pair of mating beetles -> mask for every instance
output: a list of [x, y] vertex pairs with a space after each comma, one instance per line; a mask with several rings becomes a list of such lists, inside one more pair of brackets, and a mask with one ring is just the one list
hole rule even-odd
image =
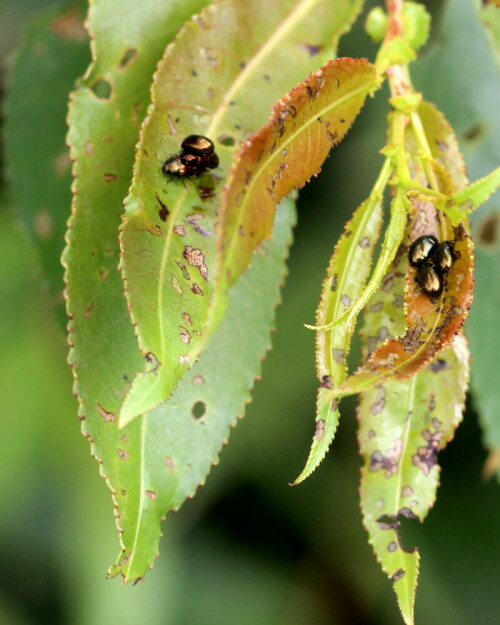
[[196, 177], [209, 170], [217, 167], [219, 163], [219, 159], [214, 150], [214, 145], [212, 141], [206, 137], [199, 135], [190, 135], [184, 139], [181, 145], [181, 152], [168, 158], [162, 166], [163, 173], [178, 177]]

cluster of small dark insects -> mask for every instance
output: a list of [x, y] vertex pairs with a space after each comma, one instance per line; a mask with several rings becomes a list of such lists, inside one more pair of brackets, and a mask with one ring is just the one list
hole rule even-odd
[[214, 145], [212, 141], [206, 137], [199, 135], [190, 135], [183, 140], [181, 146], [181, 152], [172, 156], [166, 160], [162, 167], [162, 172], [179, 178], [186, 177], [196, 177], [209, 170], [217, 167], [219, 163], [219, 159], [214, 150]]
[[416, 267], [416, 275], [415, 280], [424, 293], [431, 297], [440, 295], [443, 289], [443, 281], [444, 275], [450, 271], [454, 262], [454, 250], [452, 241], [446, 241], [440, 242], [432, 235], [425, 235], [416, 239], [411, 246], [409, 252], [409, 261], [412, 266]]

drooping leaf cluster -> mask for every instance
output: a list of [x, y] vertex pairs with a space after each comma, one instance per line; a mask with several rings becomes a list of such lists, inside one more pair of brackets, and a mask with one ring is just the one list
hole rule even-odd
[[[413, 88], [408, 68], [429, 35], [429, 16], [421, 5], [395, 3], [387, 16], [378, 8], [367, 19], [367, 30], [381, 45], [374, 65], [364, 59], [334, 58], [339, 37], [348, 30], [361, 9], [360, 2], [309, 0], [189, 2], [123, 1], [117, 21], [115, 2], [103, 0], [90, 6], [87, 23], [93, 60], [70, 95], [68, 140], [73, 168], [73, 199], [63, 256], [72, 366], [83, 428], [113, 495], [122, 551], [109, 573], [128, 581], [142, 578], [157, 556], [161, 520], [193, 494], [206, 478], [237, 419], [242, 416], [269, 343], [295, 221], [293, 192], [318, 174], [331, 149], [344, 138], [366, 100], [388, 79], [391, 95], [384, 163], [370, 195], [354, 213], [335, 247], [323, 282], [315, 327], [318, 394], [313, 444], [298, 484], [316, 469], [334, 440], [343, 396], [358, 393], [359, 446], [364, 462], [361, 478], [361, 505], [364, 523], [378, 560], [394, 586], [405, 623], [412, 623], [419, 553], [403, 545], [399, 530], [402, 517], [423, 520], [435, 499], [439, 470], [437, 454], [450, 440], [461, 419], [469, 375], [469, 351], [462, 329], [472, 301], [474, 257], [468, 216], [493, 194], [500, 183], [499, 169], [469, 185], [455, 135], [443, 115]], [[37, 237], [56, 291], [59, 278], [46, 240], [58, 231], [44, 205], [62, 206], [69, 195], [66, 161], [59, 145], [50, 156], [56, 183], [43, 188], [34, 205], [35, 187], [18, 183], [25, 163], [20, 147], [25, 140], [20, 92], [33, 59], [18, 56], [9, 114], [12, 170], [23, 215]], [[89, 55], [78, 11], [49, 18], [40, 35], [59, 60], [57, 93], [64, 94]], [[449, 272], [438, 273], [439, 294], [427, 292], [407, 257], [414, 240], [428, 234], [451, 246], [453, 261]], [[204, 135], [213, 142], [219, 165], [198, 175], [182, 177], [166, 174], [162, 165], [181, 151], [181, 143], [187, 135]], [[348, 372], [347, 360], [359, 318], [364, 360], [355, 371]], [[40, 83], [54, 80], [52, 74], [39, 76]]]

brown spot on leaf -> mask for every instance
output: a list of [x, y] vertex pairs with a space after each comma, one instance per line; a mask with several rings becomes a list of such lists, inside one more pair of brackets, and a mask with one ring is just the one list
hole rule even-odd
[[172, 283], [173, 288], [180, 294], [184, 293], [183, 292], [183, 288], [181, 286], [179, 281], [176, 276], [172, 275], [171, 281]]
[[395, 552], [396, 551], [398, 546], [396, 542], [395, 541], [391, 541], [388, 545], [387, 547], [387, 551], [391, 553]]
[[203, 291], [202, 290], [197, 283], [193, 283], [191, 290], [192, 292], [198, 295], [204, 295]]
[[117, 454], [119, 458], [119, 459], [123, 461], [128, 460], [128, 453], [126, 450], [122, 449], [117, 449]]
[[107, 172], [109, 173], [104, 173], [103, 176], [105, 182], [113, 182], [117, 180], [117, 176], [115, 173]]
[[133, 48], [128, 48], [125, 52], [119, 62], [119, 69], [123, 69], [130, 65], [133, 61], [137, 55], [137, 49]]
[[372, 453], [370, 459], [369, 472], [377, 472], [383, 470], [387, 479], [397, 472], [402, 450], [402, 440], [398, 437], [394, 443], [393, 447], [387, 450], [385, 456], [379, 449]]
[[166, 456], [165, 459], [165, 464], [167, 468], [168, 468], [170, 472], [173, 472], [175, 469], [174, 461], [173, 460], [170, 456]]
[[205, 258], [201, 250], [190, 246], [186, 246], [183, 253], [184, 257], [190, 265], [195, 267], [199, 269], [200, 273], [205, 280], [208, 280], [208, 268], [205, 263]]
[[340, 349], [333, 349], [332, 352], [333, 360], [338, 364], [343, 364], [345, 361], [346, 356], [345, 351], [346, 350]]
[[314, 437], [317, 441], [321, 441], [323, 437], [325, 429], [325, 421], [322, 419], [318, 419], [316, 422], [316, 426], [315, 430]]
[[359, 246], [364, 249], [366, 249], [370, 247], [370, 241], [369, 237], [362, 237], [362, 238], [359, 242]]
[[411, 496], [414, 492], [413, 488], [411, 486], [407, 485], [402, 488], [401, 493], [402, 497], [407, 497]]
[[399, 580], [404, 577], [405, 573], [406, 572], [402, 569], [397, 569], [394, 574], [390, 576], [389, 580], [393, 582], [393, 583]]
[[343, 295], [342, 295], [340, 300], [342, 304], [346, 307], [347, 307], [351, 304], [352, 300], [351, 297], [345, 294]]
[[181, 326], [179, 326], [179, 332], [181, 339], [182, 343], [189, 344], [191, 339], [191, 336], [189, 332], [185, 327]]
[[112, 422], [116, 420], [116, 417], [114, 413], [106, 410], [103, 408], [101, 404], [97, 404], [97, 409], [103, 418], [105, 422]]
[[159, 216], [162, 221], [166, 222], [169, 214], [170, 212], [167, 207], [165, 203], [162, 201], [158, 195], [156, 195], [156, 197], [157, 201], [160, 206], [158, 213]]
[[215, 190], [213, 187], [203, 186], [199, 186], [198, 189], [199, 193], [199, 197], [203, 200], [209, 199], [215, 195]]
[[333, 387], [333, 380], [331, 376], [329, 375], [324, 375], [321, 380], [321, 387], [323, 388], [332, 389]]
[[199, 385], [204, 384], [205, 380], [203, 376], [201, 375], [197, 375], [193, 377], [192, 383], [196, 385]]
[[186, 236], [186, 232], [183, 226], [181, 225], [175, 225], [173, 229], [174, 233], [182, 237]]
[[446, 364], [447, 364], [445, 360], [437, 358], [430, 363], [428, 367], [431, 371], [436, 372], [438, 372], [446, 368]]
[[186, 312], [185, 312], [183, 313], [182, 314], [182, 318], [186, 324], [191, 326], [193, 323], [192, 318], [190, 314]]
[[419, 447], [416, 454], [412, 455], [412, 464], [423, 471], [424, 475], [428, 476], [432, 469], [437, 463], [437, 454], [439, 450], [440, 443], [444, 436], [444, 432], [438, 431], [433, 434], [428, 430], [423, 430], [422, 436], [428, 445]]
[[155, 491], [149, 490], [145, 490], [145, 494], [148, 498], [152, 500], [156, 500], [157, 498], [157, 494]]
[[305, 50], [311, 57], [316, 55], [323, 49], [323, 45], [316, 45], [303, 42], [298, 44], [301, 48]]
[[435, 407], [436, 407], [435, 396], [432, 394], [429, 399], [428, 407], [430, 412], [434, 411]]
[[384, 386], [379, 386], [375, 400], [375, 402], [371, 405], [370, 410], [371, 414], [376, 415], [381, 413], [384, 409], [386, 404], [386, 400], [385, 398], [386, 394], [386, 390]]

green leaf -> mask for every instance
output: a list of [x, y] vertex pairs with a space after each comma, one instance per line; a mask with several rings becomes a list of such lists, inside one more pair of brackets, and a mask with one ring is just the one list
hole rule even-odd
[[418, 111], [431, 153], [435, 160], [445, 168], [456, 188], [461, 189], [467, 185], [468, 180], [466, 174], [466, 168], [464, 158], [459, 148], [458, 141], [452, 128], [443, 114], [431, 103], [423, 101], [419, 107]]
[[361, 504], [365, 526], [370, 536], [370, 542], [384, 571], [393, 582], [399, 605], [406, 623], [413, 624], [413, 610], [420, 556], [416, 550], [402, 543], [399, 528], [402, 518], [423, 520], [434, 501], [439, 478], [437, 454], [453, 436], [456, 428], [461, 419], [468, 379], [469, 365], [469, 354], [464, 336], [458, 336], [451, 347], [447, 348], [440, 356], [411, 379], [402, 382], [388, 381], [362, 395], [358, 409], [360, 450], [364, 460], [361, 476]]
[[466, 215], [471, 213], [481, 206], [490, 198], [500, 185], [500, 167], [499, 167], [486, 176], [470, 184], [456, 193], [451, 199], [449, 211], [450, 210], [457, 223]]
[[[419, 561], [419, 553], [408, 545], [402, 545], [399, 529], [402, 518], [423, 520], [434, 501], [438, 480], [437, 454], [453, 436], [454, 431], [461, 419], [469, 373], [469, 354], [464, 336], [459, 335], [446, 350], [409, 380], [399, 381], [391, 380], [385, 381], [361, 395], [358, 410], [360, 450], [364, 460], [361, 476], [361, 504], [365, 526], [376, 555], [384, 571], [393, 582], [401, 610], [407, 624], [413, 623], [413, 611]], [[408, 239], [401, 253], [395, 260], [384, 280], [385, 287], [377, 292], [366, 309], [362, 331], [365, 359], [391, 336], [397, 336], [403, 331], [405, 324], [402, 293], [404, 285]], [[413, 222], [412, 238], [418, 235], [419, 219]]]
[[403, 4], [402, 18], [403, 16], [403, 31], [405, 40], [409, 43], [414, 50], [421, 48], [427, 41], [429, 36], [431, 17], [422, 4], [409, 1], [405, 1]]
[[[123, 549], [115, 565], [110, 570], [111, 575], [121, 574], [126, 582], [141, 578], [157, 556], [161, 520], [169, 510], [177, 509], [187, 497], [193, 496], [199, 484], [203, 483], [213, 464], [217, 464], [219, 450], [228, 440], [230, 429], [244, 413], [255, 378], [259, 375], [261, 362], [270, 346], [270, 333], [273, 323], [275, 306], [279, 299], [279, 289], [286, 272], [285, 261], [291, 240], [291, 226], [294, 220], [293, 204], [289, 199], [279, 207], [273, 238], [264, 244], [249, 270], [231, 291], [227, 313], [215, 337], [193, 368], [186, 374], [169, 401], [132, 422], [123, 431], [123, 440], [116, 438], [116, 456], [123, 467], [121, 485], [123, 489], [115, 494], [120, 507]], [[116, 423], [108, 426], [116, 432]], [[132, 440], [128, 432], [135, 432]]]
[[[379, 198], [365, 200], [355, 212], [351, 221], [347, 223], [344, 232], [333, 253], [322, 288], [321, 297], [316, 319], [318, 326], [326, 326], [331, 318], [336, 319], [350, 302], [358, 297], [368, 277], [372, 262], [374, 247], [378, 239], [382, 222], [382, 202]], [[316, 426], [311, 450], [304, 469], [293, 484], [297, 484], [306, 479], [317, 467], [323, 459], [334, 437], [340, 415], [338, 408], [338, 401], [331, 392], [346, 379], [346, 362], [354, 329], [354, 322], [341, 324], [330, 330], [318, 330], [316, 336], [316, 352], [317, 376], [321, 384], [317, 398]]]
[[408, 202], [403, 192], [399, 192], [393, 200], [391, 204], [391, 211], [389, 224], [386, 231], [382, 245], [382, 249], [369, 281], [353, 304], [338, 317], [321, 328], [324, 329], [329, 329], [344, 323], [349, 325], [353, 323], [370, 298], [379, 287], [387, 271], [395, 256], [403, 237], [406, 225], [407, 218]]
[[[83, 433], [92, 441], [92, 453], [99, 460], [101, 472], [121, 506], [124, 490], [128, 490], [130, 506], [134, 498], [133, 485], [138, 488], [137, 480], [117, 454], [126, 436], [131, 445], [141, 445], [141, 434], [137, 429], [119, 432], [116, 426], [116, 417], [126, 385], [142, 364], [123, 294], [122, 280], [117, 268], [119, 256], [118, 233], [122, 203], [128, 189], [139, 125], [149, 102], [149, 87], [156, 63], [184, 20], [204, 3], [200, 0], [167, 4], [146, 0], [139, 5], [133, 0], [121, 2], [118, 21], [116, 2], [102, 0], [92, 6], [88, 22], [93, 38], [94, 61], [78, 88], [72, 95], [69, 114], [71, 154], [74, 159], [75, 192], [64, 257], [67, 285], [66, 295], [69, 315], [71, 348], [69, 359], [75, 375], [75, 392], [79, 398]], [[105, 98], [106, 87], [110, 94]]]
[[[209, 335], [204, 330], [217, 271], [215, 264], [216, 244], [214, 232], [222, 182], [238, 147], [264, 123], [274, 102], [331, 55], [330, 42], [338, 39], [358, 11], [358, 4], [287, 0], [270, 4], [264, 1], [243, 3], [236, 0], [227, 0], [213, 5], [184, 27], [160, 64], [153, 89], [153, 106], [142, 130], [131, 191], [126, 203], [126, 216], [121, 235], [123, 273], [127, 288], [127, 295], [141, 350], [146, 361], [144, 369], [134, 380], [120, 412], [121, 425], [168, 398], [182, 375], [196, 361]], [[178, 153], [183, 137], [194, 133], [211, 137], [220, 160], [220, 168], [195, 180], [166, 180], [161, 171], [162, 164], [170, 155]], [[225, 309], [221, 305], [216, 318], [209, 323], [212, 334]], [[182, 315], [188, 315], [194, 323], [189, 330], [182, 321]], [[311, 43], [304, 45], [304, 32]]]
[[[71, 163], [65, 141], [67, 127], [65, 122], [68, 94], [90, 60], [88, 41], [79, 7], [50, 12], [32, 21], [11, 65], [6, 102], [5, 136], [7, 165], [17, 211], [24, 227], [34, 242], [39, 252], [45, 278], [55, 302], [62, 307], [63, 271], [60, 261], [71, 198]], [[36, 111], [32, 106], [36, 101]]]

